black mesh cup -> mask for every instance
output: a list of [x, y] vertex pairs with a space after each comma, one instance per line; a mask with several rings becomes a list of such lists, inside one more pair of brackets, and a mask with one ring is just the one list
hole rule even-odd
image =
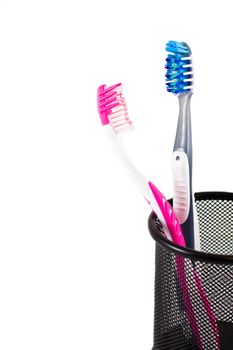
[[205, 192], [195, 194], [195, 201], [198, 215], [200, 231], [200, 241], [201, 251], [196, 251], [178, 246], [167, 240], [163, 236], [160, 223], [156, 216], [152, 213], [149, 218], [149, 231], [156, 242], [155, 289], [154, 336], [154, 343], [153, 350], [233, 350], [233, 193], [219, 192]]

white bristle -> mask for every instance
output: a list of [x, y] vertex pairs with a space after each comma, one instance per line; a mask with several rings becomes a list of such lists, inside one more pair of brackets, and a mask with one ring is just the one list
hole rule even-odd
[[117, 97], [117, 99], [119, 103], [119, 105], [113, 108], [112, 109], [110, 114], [108, 117], [110, 123], [116, 133], [120, 133], [128, 131], [132, 129], [133, 128], [132, 121], [129, 119], [128, 114], [126, 103], [124, 99], [120, 93]]

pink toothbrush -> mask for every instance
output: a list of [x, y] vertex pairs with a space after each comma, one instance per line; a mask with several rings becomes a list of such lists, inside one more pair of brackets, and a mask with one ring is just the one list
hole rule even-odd
[[[105, 132], [122, 163], [129, 175], [151, 207], [159, 219], [163, 227], [163, 232], [166, 238], [178, 245], [185, 247], [185, 242], [182, 231], [173, 209], [158, 189], [140, 173], [127, 155], [122, 142], [121, 137], [123, 132], [131, 131], [133, 127], [132, 122], [129, 118], [126, 103], [122, 95], [122, 86], [120, 83], [109, 87], [103, 85], [98, 88], [97, 96], [97, 100], [99, 115]], [[205, 337], [201, 331], [201, 323], [198, 316], [195, 312], [195, 300], [197, 296], [200, 304], [203, 309], [208, 323], [209, 321], [212, 337], [212, 350], [219, 350], [219, 339], [218, 328], [215, 317], [210, 304], [203, 288], [199, 277], [194, 267], [192, 267], [194, 274], [190, 277], [193, 285], [193, 291], [187, 283], [186, 264], [185, 259], [181, 256], [176, 256], [176, 265], [177, 275], [184, 299], [185, 310], [193, 333], [197, 341], [198, 349], [202, 350], [206, 350]]]
[[101, 121], [107, 136], [110, 140], [123, 165], [131, 178], [152, 208], [161, 222], [166, 238], [181, 246], [185, 246], [185, 243], [181, 228], [173, 210], [173, 209], [158, 189], [140, 173], [127, 155], [125, 150], [121, 141], [121, 133], [132, 130], [132, 122], [129, 118], [126, 103], [122, 95], [122, 85], [120, 83], [110, 87], [103, 85], [98, 88], [97, 99], [98, 109]]

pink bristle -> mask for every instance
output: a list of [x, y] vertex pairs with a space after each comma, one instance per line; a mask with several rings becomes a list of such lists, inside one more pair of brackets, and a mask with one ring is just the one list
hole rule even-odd
[[97, 101], [98, 105], [98, 109], [103, 126], [110, 123], [116, 133], [121, 133], [119, 132], [127, 131], [132, 128], [132, 122], [128, 116], [127, 106], [125, 100], [122, 95], [122, 87], [121, 83], [108, 87], [105, 86], [107, 85], [103, 85], [98, 88]]

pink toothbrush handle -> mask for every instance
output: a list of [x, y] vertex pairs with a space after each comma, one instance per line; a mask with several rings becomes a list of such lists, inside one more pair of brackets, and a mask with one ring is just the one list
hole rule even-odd
[[[184, 297], [185, 309], [191, 326], [192, 332], [196, 339], [200, 350], [205, 350], [204, 346], [204, 342], [202, 338], [200, 333], [198, 315], [195, 315], [194, 308], [193, 310], [192, 300], [187, 282], [185, 267], [185, 259], [181, 256], [176, 256], [176, 266], [179, 283]], [[162, 194], [156, 187], [153, 183], [149, 182], [149, 186], [158, 205], [160, 210], [160, 215], [162, 215], [167, 227], [173, 242], [183, 247], [186, 247], [186, 245], [182, 231], [177, 218], [172, 207]], [[211, 327], [215, 346], [214, 349], [219, 349], [219, 340], [218, 327], [217, 322], [215, 316], [202, 285], [201, 281], [194, 266], [193, 266], [193, 275], [199, 296], [203, 304], [204, 310]]]
[[[181, 227], [176, 216], [172, 207], [171, 206], [162, 194], [156, 187], [153, 183], [149, 182], [149, 186], [158, 205], [165, 222], [166, 222], [167, 227], [170, 234], [173, 242], [183, 247], [185, 247], [186, 246]], [[159, 217], [158, 213], [156, 213]]]

